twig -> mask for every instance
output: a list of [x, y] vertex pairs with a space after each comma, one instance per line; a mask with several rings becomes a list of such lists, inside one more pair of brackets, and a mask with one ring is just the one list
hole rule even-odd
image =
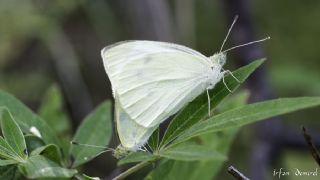
[[238, 170], [232, 166], [231, 165], [228, 169], [228, 171], [235, 179], [240, 180], [251, 180], [245, 176]]
[[305, 140], [306, 141], [309, 148], [313, 157], [320, 167], [320, 156], [318, 151], [312, 141], [312, 139], [310, 135], [308, 133], [305, 127], [302, 126], [303, 135]]
[[119, 175], [123, 172], [123, 167], [117, 167], [119, 168], [115, 168], [107, 177], [103, 178], [103, 180], [111, 180], [118, 176]]

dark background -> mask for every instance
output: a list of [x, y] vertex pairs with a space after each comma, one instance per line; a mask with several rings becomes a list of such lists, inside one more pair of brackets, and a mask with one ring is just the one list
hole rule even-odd
[[[74, 131], [84, 116], [105, 99], [111, 99], [111, 90], [109, 81], [104, 71], [99, 51], [105, 46], [122, 40], [137, 39], [159, 40], [178, 43], [191, 47], [208, 56], [218, 51], [234, 16], [238, 13], [239, 19], [226, 45], [227, 48], [271, 35], [271, 40], [229, 52], [226, 68], [232, 70], [264, 56], [268, 59], [263, 68], [259, 69], [244, 87], [251, 91], [251, 101], [255, 101], [278, 97], [320, 95], [319, 49], [320, 35], [320, 1], [314, 0], [255, 0], [126, 0], [51, 0], [2, 0], [0, 4], [0, 88], [12, 93], [36, 111], [46, 90], [55, 82], [62, 88], [66, 107]], [[314, 108], [243, 128], [233, 146], [227, 165], [235, 165], [245, 174], [254, 179], [275, 179], [272, 175], [274, 169], [278, 168], [313, 170], [316, 166], [302, 138], [301, 125], [308, 127], [316, 142], [320, 140], [317, 136], [320, 113]], [[91, 175], [106, 177], [115, 169], [115, 160], [107, 153], [85, 166], [84, 170]], [[225, 167], [220, 174], [220, 178], [228, 176]], [[302, 179], [290, 175], [290, 179]], [[112, 146], [117, 144], [114, 136]]]

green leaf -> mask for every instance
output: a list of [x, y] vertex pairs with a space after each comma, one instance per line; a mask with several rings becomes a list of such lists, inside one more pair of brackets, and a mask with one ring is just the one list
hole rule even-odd
[[158, 146], [159, 142], [159, 128], [157, 128], [153, 133], [151, 137], [149, 138], [148, 143], [148, 144], [153, 152], [157, 151]]
[[175, 147], [170, 148], [166, 150], [160, 151], [159, 154], [162, 157], [168, 158], [169, 159], [185, 161], [190, 161], [209, 160], [223, 160], [228, 159], [223, 155], [217, 152], [211, 148], [206, 147], [208, 146], [192, 144], [188, 143], [184, 143]]
[[5, 166], [15, 164], [19, 163], [18, 162], [14, 160], [4, 160], [0, 159], [0, 166]]
[[[219, 152], [227, 156], [230, 148], [235, 137], [239, 129], [240, 128], [234, 128], [221, 131], [202, 135], [198, 137], [203, 145], [209, 146]], [[176, 166], [186, 166], [186, 168], [192, 167], [190, 168], [194, 170], [187, 174], [190, 180], [195, 179], [211, 180], [219, 173], [221, 168], [222, 168], [225, 161], [214, 160], [212, 161], [203, 161], [195, 163], [190, 163], [187, 165], [181, 165], [181, 163], [175, 163]], [[249, 96], [248, 91], [241, 91], [240, 93], [236, 94], [229, 98], [221, 104], [219, 104], [218, 109], [219, 113], [222, 113], [228, 110], [243, 106], [246, 102]]]
[[206, 174], [201, 174], [201, 176], [197, 176], [196, 174], [200, 173], [204, 173], [203, 169], [206, 172], [207, 169], [214, 168], [214, 165], [210, 167], [208, 163], [213, 161], [197, 161], [189, 162], [183, 161], [165, 160], [165, 161], [160, 162], [159, 167], [157, 167], [147, 175], [146, 180], [163, 180], [161, 179], [170, 180], [176, 180], [178, 176], [180, 178], [178, 179], [189, 180], [199, 179], [204, 180], [209, 180], [213, 177], [209, 178], [208, 179]]
[[33, 135], [26, 135], [25, 137], [26, 145], [29, 153], [30, 152], [31, 152], [36, 149], [45, 145], [45, 143], [42, 139], [37, 136]]
[[[162, 159], [164, 160], [161, 160], [157, 167], [147, 175], [144, 179], [147, 180], [161, 180], [165, 179], [168, 180], [173, 178], [170, 178], [170, 172], [172, 172], [174, 164], [176, 161], [166, 159]], [[182, 177], [177, 174], [178, 175], [174, 178], [180, 177], [178, 178]], [[189, 172], [187, 171], [179, 171], [182, 172]]]
[[[195, 179], [210, 180], [214, 178], [219, 172], [225, 161], [226, 160], [208, 160], [210, 161], [187, 162], [175, 162], [170, 174], [174, 177], [182, 171], [188, 173], [183, 177], [185, 180], [189, 179], [191, 180]], [[211, 133], [200, 136], [193, 140], [200, 143], [201, 141], [201, 145], [209, 147], [226, 156], [227, 156], [232, 143], [238, 131], [238, 128], [228, 129], [228, 130]], [[229, 98], [224, 101], [222, 105], [220, 103], [218, 109], [219, 109], [219, 113], [242, 106], [244, 105], [249, 95], [247, 91], [241, 91], [240, 93], [236, 94]]]
[[[160, 147], [162, 148], [171, 142], [181, 134], [182, 132], [198, 122], [205, 119], [208, 115], [208, 103], [207, 96], [206, 92], [205, 92], [190, 103], [177, 114], [174, 118], [169, 125], [161, 142]], [[210, 95], [211, 111], [226, 97], [231, 93], [226, 89], [226, 88], [223, 82], [219, 82], [211, 92], [210, 90]], [[234, 76], [239, 80], [243, 82], [247, 79], [250, 74], [264, 62], [264, 59], [260, 60], [257, 60], [245, 66], [240, 68], [233, 72]], [[226, 76], [225, 81], [229, 88], [233, 91], [240, 85], [234, 78], [230, 76]]]
[[1, 167], [0, 165], [0, 179], [3, 180], [16, 180], [20, 179], [20, 174], [16, 165], [7, 165], [9, 166], [5, 166]]
[[[145, 179], [152, 180], [164, 179], [169, 180], [174, 180], [178, 177], [185, 180], [192, 180], [196, 179], [207, 180], [211, 180], [219, 171], [225, 161], [226, 160], [214, 160], [194, 161], [190, 162], [184, 161], [178, 161], [163, 159], [154, 170], [149, 173]], [[237, 128], [235, 129], [229, 129], [225, 131], [211, 133], [200, 136], [193, 140], [198, 143], [200, 142], [202, 146], [205, 146], [226, 156], [227, 156], [229, 150], [232, 142], [238, 130]], [[218, 106], [219, 112], [223, 112], [244, 105], [249, 95], [248, 91], [242, 91], [239, 93], [234, 95], [226, 100], [223, 104]]]
[[23, 132], [28, 133], [30, 133], [30, 128], [32, 127], [36, 127], [40, 132], [42, 136], [42, 137], [46, 143], [60, 144], [60, 142], [53, 132], [51, 128], [38, 116], [34, 113], [22, 103], [14, 97], [8, 93], [0, 90], [0, 107], [2, 106], [6, 106], [11, 112], [14, 116], [16, 121], [19, 125]]
[[24, 161], [21, 158], [13, 149], [5, 140], [1, 135], [0, 137], [0, 157], [7, 159], [11, 159], [14, 160], [21, 162], [19, 161]]
[[[69, 119], [67, 115], [64, 111], [62, 94], [60, 90], [57, 85], [53, 85], [47, 90], [46, 94], [38, 111], [39, 115], [44, 119], [53, 130], [60, 138], [64, 138], [69, 135], [71, 128], [70, 120]], [[71, 139], [66, 139], [67, 142]]]
[[[199, 179], [204, 180], [211, 180], [220, 170], [225, 160], [215, 160], [193, 161], [182, 161], [163, 159], [153, 171], [150, 172], [145, 179], [150, 180], [159, 180], [163, 179], [170, 180], [176, 180], [178, 176], [180, 178], [178, 179], [189, 180]], [[196, 140], [202, 142], [202, 146], [208, 146], [214, 149], [220, 153], [226, 156], [230, 148], [232, 142], [236, 134], [237, 129], [229, 129], [226, 131], [216, 133], [212, 133], [200, 136], [200, 140], [198, 139]]]
[[[92, 145], [106, 147], [109, 143], [112, 134], [111, 107], [111, 101], [107, 101], [100, 105], [92, 112], [86, 117], [78, 129], [72, 141], [79, 143]], [[71, 154], [75, 159], [72, 166], [76, 167], [92, 159], [101, 153], [105, 149], [101, 148], [91, 147], [87, 147], [79, 145], [73, 145], [71, 148]]]
[[61, 142], [60, 148], [61, 146], [64, 152], [66, 155], [69, 151], [71, 135], [71, 122], [67, 114], [64, 110], [64, 105], [62, 93], [57, 85], [52, 85], [47, 91], [45, 96], [42, 101], [41, 105], [38, 111], [39, 115], [45, 120], [59, 138]]
[[215, 116], [205, 121], [196, 124], [182, 133], [173, 143], [173, 145], [183, 142], [193, 137], [200, 136], [198, 135], [224, 130], [229, 128], [238, 127], [261, 120], [273, 117], [279, 115], [295, 111], [320, 105], [320, 97], [299, 97], [297, 98], [285, 98], [272, 100], [250, 104], [242, 107], [237, 108]]
[[26, 145], [24, 137], [22, 132], [18, 125], [15, 121], [7, 108], [0, 108], [0, 124], [2, 132], [3, 135], [6, 141], [12, 148], [22, 159], [26, 159], [27, 158], [27, 154], [25, 154], [26, 149]]
[[144, 161], [151, 161], [157, 159], [158, 157], [153, 155], [153, 154], [146, 152], [135, 152], [131, 153], [125, 157], [123, 158], [117, 163], [119, 166], [124, 164], [131, 163], [139, 162]]
[[235, 94], [229, 98], [226, 98], [226, 100], [219, 104], [217, 108], [216, 108], [219, 114], [226, 111], [239, 107], [244, 106], [249, 98], [250, 94], [249, 91], [245, 90], [243, 90], [236, 94]]
[[39, 155], [35, 156], [32, 156], [28, 159], [26, 163], [22, 163], [18, 166], [21, 173], [25, 175], [26, 177], [31, 179], [38, 178], [70, 178], [74, 176], [77, 172], [76, 170], [72, 169], [68, 169], [60, 167], [59, 165], [43, 156]]
[[[228, 129], [228, 130], [211, 133], [200, 136], [204, 144], [207, 144], [223, 155], [228, 156], [229, 148], [230, 150], [233, 141], [238, 131], [238, 128], [234, 128], [232, 129]], [[225, 161], [226, 160], [215, 160], [211, 161], [204, 161], [200, 162], [195, 166], [196, 170], [194, 170], [190, 176], [194, 179], [199, 179], [197, 178], [203, 177], [203, 179], [211, 179], [220, 172], [220, 170], [223, 165]]]
[[44, 156], [49, 159], [59, 164], [61, 163], [61, 159], [62, 159], [60, 151], [58, 146], [57, 146], [53, 144], [48, 144], [50, 145], [43, 146], [36, 149], [31, 152], [31, 156], [40, 155]]

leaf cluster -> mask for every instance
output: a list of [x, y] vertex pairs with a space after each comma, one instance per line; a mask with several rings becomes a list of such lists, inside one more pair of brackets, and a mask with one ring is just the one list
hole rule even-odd
[[[78, 173], [77, 168], [99, 155], [104, 150], [101, 148], [84, 148], [70, 144], [70, 123], [67, 116], [63, 111], [63, 106], [61, 92], [57, 86], [52, 86], [48, 91], [39, 110], [40, 116], [34, 113], [18, 100], [14, 97], [6, 92], [0, 91], [0, 124], [2, 135], [0, 138], [0, 179], [16, 179], [22, 176], [30, 179], [47, 178], [67, 178], [76, 177], [79, 179], [90, 179], [90, 177]], [[80, 143], [106, 147], [110, 140], [112, 134], [111, 115], [111, 101], [106, 101], [101, 104], [84, 119], [72, 139], [72, 140]]]

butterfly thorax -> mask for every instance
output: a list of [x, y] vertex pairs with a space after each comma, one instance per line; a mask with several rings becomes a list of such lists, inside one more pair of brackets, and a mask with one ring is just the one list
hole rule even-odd
[[222, 66], [225, 64], [226, 60], [226, 54], [224, 53], [217, 53], [210, 57], [209, 58], [212, 63], [211, 64], [211, 70], [209, 75], [208, 76], [207, 82], [206, 85], [208, 89], [212, 89], [216, 84], [216, 83], [220, 81], [223, 75], [222, 70]]

